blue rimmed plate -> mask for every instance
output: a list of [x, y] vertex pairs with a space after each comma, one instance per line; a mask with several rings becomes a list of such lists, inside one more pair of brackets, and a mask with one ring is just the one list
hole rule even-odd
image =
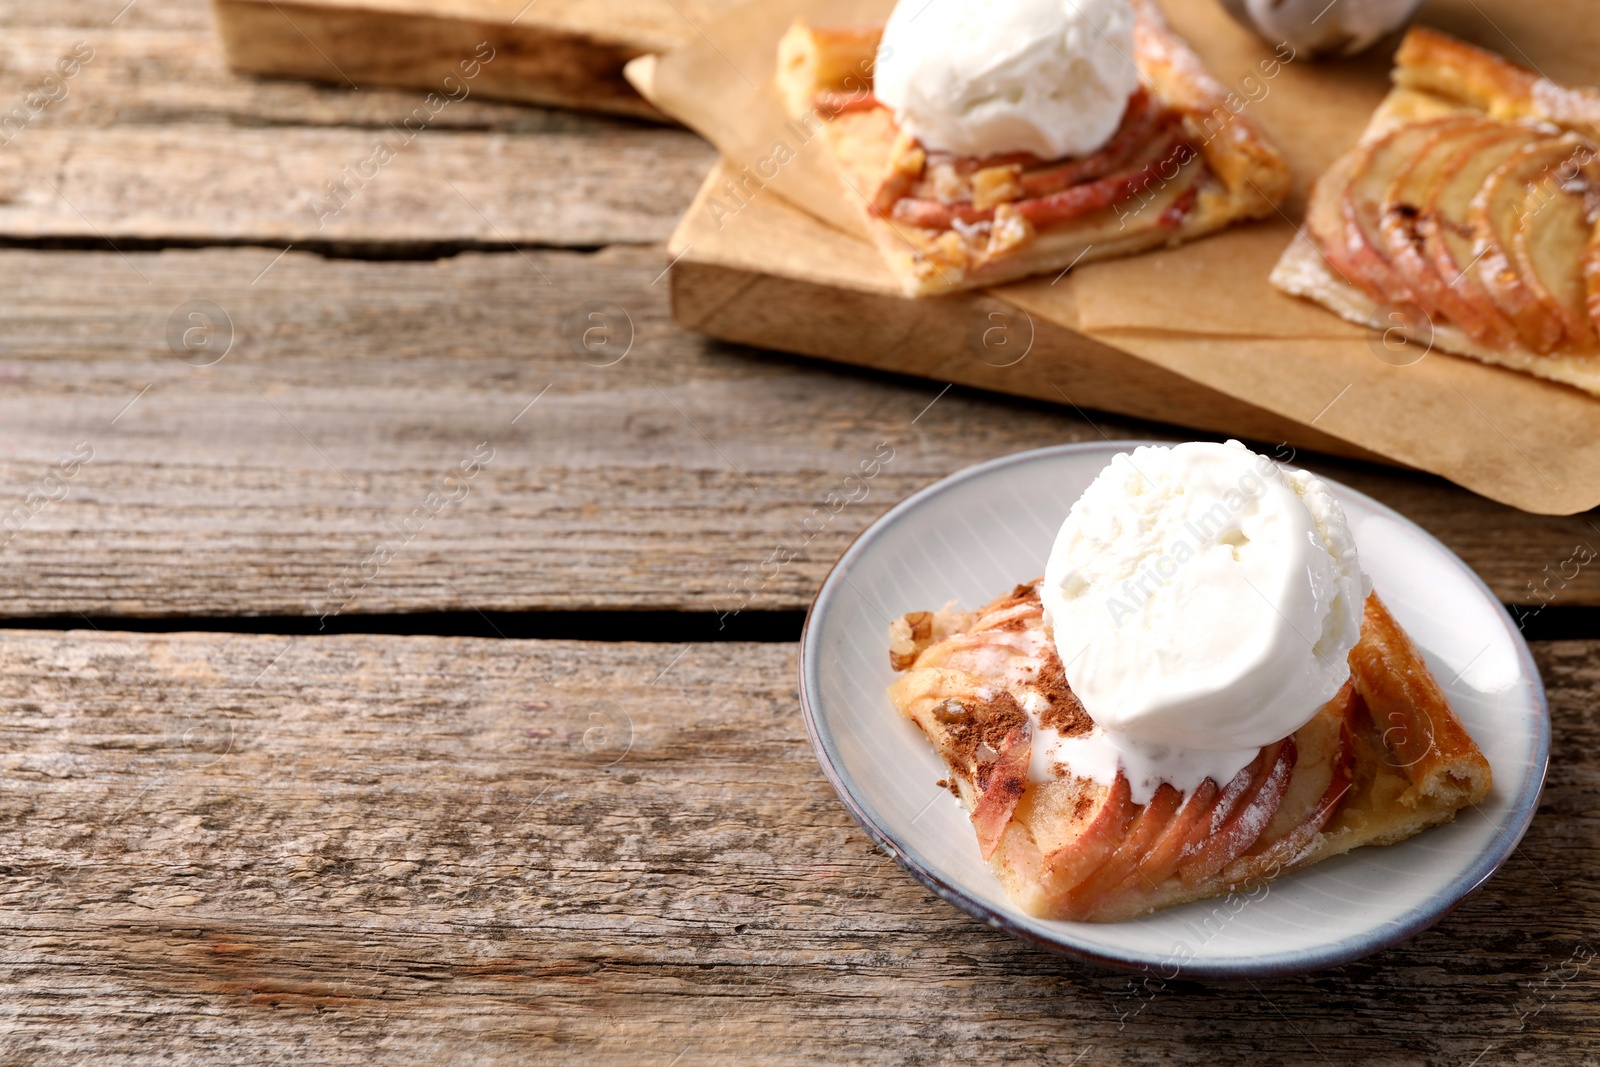
[[1110, 925], [1036, 920], [1011, 905], [977, 849], [972, 829], [959, 802], [935, 783], [946, 771], [924, 738], [890, 705], [886, 631], [890, 620], [908, 611], [935, 608], [952, 600], [971, 608], [1042, 572], [1056, 532], [1071, 505], [1113, 456], [1144, 441], [1054, 447], [1012, 455], [962, 471], [909, 497], [868, 528], [847, 550], [825, 580], [808, 616], [800, 656], [800, 695], [807, 728], [824, 771], [851, 813], [880, 847], [929, 888], [958, 907], [1029, 942], [1115, 968], [1197, 977], [1233, 977], [1299, 973], [1348, 962], [1394, 944], [1434, 924], [1483, 883], [1512, 853], [1536, 810], [1548, 759], [1550, 728], [1544, 690], [1526, 644], [1490, 590], [1462, 561], [1420, 527], [1361, 493], [1329, 481], [1348, 513], [1362, 562], [1377, 591], [1419, 647], [1493, 769], [1494, 787], [1487, 799], [1449, 823], [1394, 846], [1364, 848], [1278, 879], [1250, 894], [1180, 906], [1145, 918]]

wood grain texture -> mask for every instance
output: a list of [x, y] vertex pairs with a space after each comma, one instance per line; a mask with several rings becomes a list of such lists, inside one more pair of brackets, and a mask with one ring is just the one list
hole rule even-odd
[[1555, 754], [1541, 811], [1511, 864], [1436, 928], [1371, 959], [1306, 978], [1214, 984], [1135, 982], [1013, 943], [933, 897], [869, 844], [822, 779], [798, 719], [792, 646], [603, 645], [361, 637], [303, 638], [6, 633], [0, 639], [0, 720], [6, 769], [0, 811], [6, 877], [0, 892], [6, 1061], [183, 1062], [194, 1061], [627, 1063], [952, 1062], [1468, 1064], [1489, 1046], [1497, 1062], [1588, 1062], [1599, 1037], [1591, 1008], [1600, 977], [1574, 954], [1593, 954], [1600, 773], [1595, 717], [1600, 645], [1570, 643], [1538, 649], [1555, 716]]
[[293, 77], [351, 86], [383, 85], [435, 89], [483, 42], [498, 54], [476, 85], [485, 96], [512, 101], [591, 109], [660, 120], [665, 118], [622, 78], [622, 66], [640, 54], [671, 48], [695, 35], [695, 21], [707, 18], [707, 3], [685, 0], [681, 7], [666, 0], [550, 0], [535, 4], [505, 0], [363, 0], [358, 4], [341, 0], [216, 0], [213, 10], [231, 67], [245, 73]]
[[211, 30], [213, 26], [208, 3], [204, 0], [169, 0], [163, 4], [139, 0], [131, 4], [124, 0], [61, 0], [48, 4], [40, 4], [27, 0], [0, 0], [0, 25], [22, 28], [67, 27], [123, 32], [128, 30], [157, 29]]
[[[949, 294], [937, 300], [908, 300], [896, 293], [824, 285], [785, 273], [780, 265], [782, 251], [775, 251], [766, 270], [720, 257], [714, 229], [690, 224], [721, 173], [714, 169], [668, 247], [678, 261], [672, 276], [673, 318], [680, 326], [714, 337], [893, 372], [903, 372], [1038, 399], [1254, 438], [1289, 442], [1299, 447], [1370, 460], [1381, 459], [1365, 449], [1178, 375], [1100, 341], [1033, 315], [1000, 297], [980, 292]], [[799, 211], [768, 201], [765, 211], [741, 214], [736, 228], [747, 249], [784, 249], [785, 220], [797, 218]], [[830, 263], [874, 250], [841, 234], [829, 234]]]
[[[867, 843], [821, 778], [797, 718], [792, 648], [0, 631], [0, 1062], [597, 1063], [1248, 1061], [1453, 1064], [1594, 1059], [1593, 969], [1570, 964], [1594, 939], [1596, 645], [1540, 647], [1557, 723], [1545, 809], [1510, 867], [1435, 930], [1375, 959], [1312, 978], [1259, 984], [1146, 987], [1023, 948], [932, 898]], [[0, 153], [0, 240], [116, 240], [127, 252], [0, 252], [0, 614], [208, 615], [505, 608], [801, 607], [846, 541], [889, 503], [965, 464], [1033, 445], [1163, 432], [1150, 426], [714, 344], [671, 326], [660, 247], [475, 253], [429, 262], [357, 262], [305, 254], [304, 240], [380, 253], [385, 247], [658, 242], [710, 159], [686, 134], [466, 100], [441, 111], [417, 146], [353, 200], [332, 238], [296, 212], [418, 101], [413, 92], [342, 90], [228, 77], [203, 0], [0, 0], [0, 92], [16, 99], [80, 37], [96, 59]], [[1398, 506], [1448, 541], [1512, 600], [1591, 535], [1582, 520], [1522, 516], [1423, 477], [1316, 459], [1313, 464]], [[897, 451], [866, 500], [831, 518], [791, 566], [748, 591], [748, 575], [881, 440]], [[428, 505], [481, 442], [496, 449], [457, 503]], [[271, 241], [301, 246], [135, 253], [136, 243]], [[217, 304], [229, 325], [188, 337], [231, 349], [183, 346], [197, 299]], [[1600, 584], [1587, 569], [1554, 593], [1557, 603], [1600, 603]], [[365, 577], [376, 545], [400, 539], [395, 558]]]
[[[35, 28], [10, 25], [0, 41], [0, 97], [8, 108], [53, 70], [56, 62], [83, 41], [95, 54], [66, 85], [66, 93], [31, 118], [31, 129], [101, 129], [114, 126], [223, 125], [247, 128], [352, 127], [385, 130], [407, 117], [427, 95], [424, 91], [367, 86], [355, 92], [347, 86], [241, 76], [229, 69], [214, 30], [207, 23], [200, 28], [130, 28], [137, 5], [115, 27], [55, 25]], [[473, 92], [433, 116], [430, 130], [538, 133], [638, 130], [638, 124], [624, 119], [486, 100], [481, 92]]]
[[[804, 608], [837, 554], [872, 518], [909, 493], [970, 464], [1029, 447], [1108, 438], [1191, 436], [1179, 430], [872, 374], [708, 342], [671, 325], [660, 249], [471, 254], [429, 262], [362, 262], [245, 248], [143, 253], [0, 251], [0, 285], [13, 295], [0, 312], [0, 598], [4, 615], [232, 615], [490, 609], [658, 608], [709, 611]], [[1600, 603], [1596, 569], [1561, 567], [1579, 544], [1600, 545], [1588, 518], [1522, 515], [1425, 476], [1306, 456], [1308, 464], [1398, 507], [1455, 548], [1508, 602]], [[481, 442], [496, 452], [465, 498], [431, 514], [348, 602], [340, 588]], [[214, 302], [233, 322], [234, 348], [214, 366], [190, 366], [168, 344], [175, 310], [198, 299]], [[896, 449], [864, 499], [818, 522], [812, 513], [881, 441]], [[794, 545], [803, 523], [816, 531], [792, 563], [766, 576], [761, 564], [781, 541]], [[58, 487], [50, 472], [82, 442], [94, 458]]]
[[[79, 130], [25, 129], [0, 156], [0, 233], [10, 239], [263, 244], [312, 243], [352, 246], [596, 245], [660, 241], [668, 234], [711, 158], [711, 149], [685, 132], [661, 129], [547, 134], [532, 138], [496, 133], [424, 131], [408, 144], [396, 131], [329, 128], [282, 130], [179, 126]], [[376, 162], [385, 146], [394, 153], [386, 163]]]
[[449, 97], [420, 92], [333, 90], [229, 75], [202, 3], [197, 5], [202, 27], [139, 24], [136, 3], [120, 17], [81, 1], [61, 7], [56, 25], [31, 25], [22, 12], [0, 10], [23, 23], [0, 47], [0, 241], [110, 243], [119, 245], [294, 243], [373, 251], [519, 245], [582, 246], [663, 240], [687, 203], [714, 153], [685, 131], [491, 104], [477, 90], [504, 55], [481, 65], [477, 77], [456, 81]]

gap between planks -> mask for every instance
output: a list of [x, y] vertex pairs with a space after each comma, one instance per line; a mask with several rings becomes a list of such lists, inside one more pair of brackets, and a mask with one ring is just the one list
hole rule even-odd
[[[798, 643], [807, 614], [803, 611], [746, 611], [733, 614], [641, 610], [575, 611], [528, 612], [434, 612], [381, 615], [342, 615], [327, 619], [304, 616], [195, 617], [63, 616], [40, 618], [0, 618], [0, 629], [27, 631], [91, 630], [106, 633], [169, 634], [193, 633], [269, 635], [312, 638], [341, 635], [652, 643], [686, 644], [739, 642]], [[1535, 613], [1520, 605], [1502, 605], [1515, 620], [1528, 616], [1520, 627], [1523, 638], [1532, 644], [1576, 640], [1600, 640], [1600, 607], [1553, 608]]]

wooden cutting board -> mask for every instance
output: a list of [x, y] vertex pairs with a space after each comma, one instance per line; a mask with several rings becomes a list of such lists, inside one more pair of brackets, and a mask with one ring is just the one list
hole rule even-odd
[[[1087, 406], [1094, 405], [1225, 433], [1311, 444], [1290, 422], [1453, 481], [1497, 501], [1540, 514], [1574, 514], [1600, 505], [1600, 450], [1594, 398], [1567, 387], [1426, 348], [1398, 353], [1386, 337], [1275, 290], [1267, 280], [1304, 210], [1304, 190], [1362, 130], [1390, 87], [1388, 46], [1351, 61], [1279, 63], [1267, 84], [1261, 61], [1273, 51], [1211, 3], [1165, 2], [1167, 14], [1221, 84], [1240, 87], [1240, 102], [1281, 147], [1298, 180], [1280, 215], [1167, 250], [1086, 264], [1058, 279], [1043, 274], [979, 296], [1026, 313], [1010, 332], [989, 308], [948, 337], [917, 329], [916, 315], [940, 319], [931, 301], [891, 301], [895, 283], [865, 240], [849, 244], [864, 219], [819, 140], [788, 118], [773, 86], [777, 42], [797, 14], [818, 25], [841, 25], [889, 10], [893, 0], [774, 0], [735, 8], [705, 26], [705, 36], [666, 56], [630, 62], [628, 72], [649, 99], [716, 144], [730, 172], [678, 230], [682, 291], [714, 267], [723, 286], [694, 311], [683, 292], [681, 320], [736, 339]], [[1577, 0], [1496, 4], [1493, 22], [1473, 0], [1433, 0], [1422, 12], [1427, 23], [1489, 47], [1509, 41], [1563, 85], [1593, 82], [1600, 23], [1581, 17]], [[779, 198], [841, 234], [813, 240], [796, 226], [792, 242], [757, 232], [753, 223]], [[1086, 383], [1102, 373], [1107, 396], [1128, 402], [1101, 404], [1049, 366], [1058, 349], [1063, 360], [1105, 356], [1084, 365]], [[846, 291], [858, 306], [852, 322], [826, 299], [827, 290]], [[1118, 359], [1131, 380], [1160, 383], [1129, 388], [1111, 378]], [[1164, 372], [1144, 378], [1133, 359]]]
[[830, 227], [775, 195], [756, 195], [739, 208], [735, 220], [708, 209], [712, 198], [727, 198], [726, 184], [735, 173], [719, 162], [707, 178], [669, 243], [673, 314], [680, 326], [726, 340], [994, 390], [1080, 408], [1113, 412], [1265, 442], [1390, 463], [1395, 462], [1307, 424], [1261, 408], [1060, 325], [989, 293], [968, 293], [921, 300], [906, 299], [895, 290], [872, 247]]
[[665, 118], [622, 78], [622, 66], [637, 55], [669, 50], [699, 36], [697, 27], [737, 0], [300, 0], [214, 0], [216, 19], [230, 66], [243, 73], [298, 78], [352, 87], [392, 86], [448, 92], [460, 81], [460, 63], [488, 54], [479, 47], [486, 43], [494, 54], [470, 81], [470, 92], [488, 98], [595, 110], [660, 120]]

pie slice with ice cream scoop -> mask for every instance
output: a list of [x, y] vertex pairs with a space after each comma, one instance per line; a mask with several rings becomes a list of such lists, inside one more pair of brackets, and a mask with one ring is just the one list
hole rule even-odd
[[[907, 296], [922, 296], [978, 287], [1187, 241], [1242, 220], [1271, 216], [1292, 185], [1287, 162], [1244, 111], [1245, 98], [1220, 86], [1150, 0], [903, 0], [884, 26], [814, 27], [798, 19], [779, 43], [777, 85], [791, 120], [788, 129], [808, 145], [818, 137], [867, 230]], [[1270, 80], [1295, 54], [1285, 44], [1250, 77]]]
[[[1016, 588], [979, 609], [912, 612], [891, 626], [892, 702], [922, 732], [949, 768], [948, 786], [970, 813], [978, 847], [1017, 906], [1035, 917], [1098, 922], [1124, 920], [1184, 902], [1256, 889], [1291, 871], [1358, 847], [1402, 841], [1483, 800], [1491, 785], [1491, 770], [1416, 648], [1361, 574], [1343, 515], [1319, 481], [1302, 472], [1269, 471], [1270, 462], [1232, 443], [1139, 449], [1103, 473], [1068, 517], [1045, 577]], [[1112, 622], [1112, 599], [1136, 615]], [[1108, 545], [1133, 541], [1120, 562]], [[1219, 613], [1232, 625], [1207, 634]]]

